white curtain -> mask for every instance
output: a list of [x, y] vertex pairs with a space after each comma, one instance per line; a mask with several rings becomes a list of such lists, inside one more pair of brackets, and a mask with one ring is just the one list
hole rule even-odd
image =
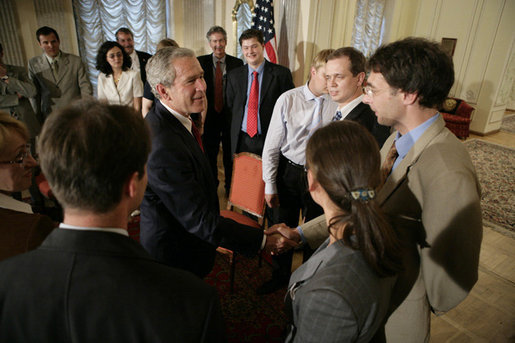
[[81, 57], [87, 66], [91, 82], [96, 85], [98, 72], [95, 67], [96, 55], [101, 44], [109, 40], [116, 40], [115, 33], [121, 27], [128, 27], [134, 33], [135, 49], [153, 54], [157, 44], [160, 40], [166, 37], [166, 2], [161, 0], [148, 0], [144, 1], [128, 0], [73, 0], [73, 4]]
[[369, 56], [379, 47], [382, 42], [382, 38], [384, 23], [384, 14], [385, 0], [358, 0], [356, 8], [356, 13], [352, 41], [352, 46], [361, 51], [365, 56]]

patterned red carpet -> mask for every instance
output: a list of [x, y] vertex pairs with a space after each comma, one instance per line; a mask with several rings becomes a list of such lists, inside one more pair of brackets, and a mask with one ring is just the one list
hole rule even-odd
[[265, 262], [258, 268], [258, 257], [251, 259], [238, 255], [236, 267], [234, 293], [230, 294], [229, 269], [229, 262], [227, 257], [217, 253], [215, 265], [212, 272], [206, 277], [205, 281], [216, 288], [220, 296], [223, 314], [226, 322], [227, 330], [227, 337], [229, 342], [284, 342], [284, 329], [286, 325], [286, 318], [283, 310], [286, 288], [269, 295], [260, 296], [256, 295], [255, 290], [261, 283], [269, 279], [271, 275], [271, 267]]

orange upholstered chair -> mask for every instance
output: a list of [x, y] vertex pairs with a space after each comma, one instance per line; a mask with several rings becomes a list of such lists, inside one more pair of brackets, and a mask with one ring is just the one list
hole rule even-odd
[[447, 98], [442, 107], [440, 111], [446, 124], [446, 127], [452, 132], [459, 138], [466, 139], [469, 135], [469, 130], [471, 119], [472, 112], [474, 111], [474, 108], [468, 104], [463, 100], [455, 98]]
[[[263, 228], [263, 221], [265, 205], [264, 192], [265, 185], [262, 179], [262, 162], [260, 156], [246, 152], [235, 155], [233, 163], [233, 170], [230, 193], [227, 206], [227, 210], [222, 210], [220, 214], [224, 217], [229, 218], [239, 223], [258, 228]], [[220, 247], [219, 246], [218, 251], [229, 256], [231, 266], [230, 273], [230, 288], [232, 293], [234, 288], [234, 280], [236, 257], [236, 252]], [[258, 217], [258, 222], [241, 213], [234, 211], [234, 207]]]

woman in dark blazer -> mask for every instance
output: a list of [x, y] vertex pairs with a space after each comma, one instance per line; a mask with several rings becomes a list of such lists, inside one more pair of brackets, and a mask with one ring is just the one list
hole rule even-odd
[[308, 142], [306, 153], [309, 190], [313, 198], [324, 210], [330, 235], [310, 259], [292, 274], [286, 298], [287, 309], [292, 321], [287, 342], [368, 342], [381, 336], [388, 310], [392, 288], [396, 279], [395, 274], [400, 269], [399, 246], [395, 236], [374, 199], [376, 190], [381, 182], [379, 149], [376, 142], [371, 134], [359, 124], [347, 120], [333, 123], [316, 131]]

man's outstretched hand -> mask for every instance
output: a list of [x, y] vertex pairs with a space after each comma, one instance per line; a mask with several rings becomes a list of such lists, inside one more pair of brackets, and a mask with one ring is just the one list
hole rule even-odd
[[289, 227], [282, 223], [281, 224], [277, 224], [264, 231], [267, 237], [265, 248], [273, 255], [281, 254], [295, 247], [299, 244], [301, 240], [300, 235], [296, 229], [289, 228]]

